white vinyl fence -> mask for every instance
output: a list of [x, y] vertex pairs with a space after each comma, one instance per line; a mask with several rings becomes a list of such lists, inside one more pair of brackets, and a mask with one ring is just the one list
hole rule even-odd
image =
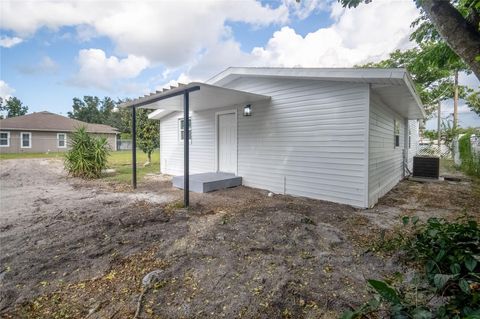
[[118, 151], [125, 150], [131, 150], [132, 148], [132, 140], [117, 140], [117, 149]]

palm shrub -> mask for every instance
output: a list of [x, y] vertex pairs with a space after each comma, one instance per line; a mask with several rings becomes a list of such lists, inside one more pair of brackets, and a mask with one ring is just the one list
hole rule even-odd
[[101, 171], [107, 167], [107, 161], [110, 150], [107, 141], [105, 137], [96, 138], [89, 134], [84, 127], [80, 127], [70, 136], [70, 150], [65, 155], [65, 168], [69, 174], [75, 177], [87, 178], [88, 179], [101, 177]]

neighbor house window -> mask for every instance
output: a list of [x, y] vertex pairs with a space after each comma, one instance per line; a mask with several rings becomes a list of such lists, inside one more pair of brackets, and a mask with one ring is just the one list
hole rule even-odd
[[66, 148], [67, 144], [66, 140], [67, 138], [66, 133], [57, 133], [57, 147], [60, 148]]
[[396, 120], [394, 120], [394, 145], [395, 147], [399, 147], [400, 145], [400, 123]]
[[32, 136], [30, 132], [23, 132], [20, 134], [20, 138], [21, 148], [31, 148], [31, 136]]
[[[185, 126], [184, 119], [179, 119], [178, 125], [179, 131], [179, 141], [184, 141], [185, 135]], [[192, 138], [192, 125], [191, 118], [189, 118], [189, 139], [191, 142]]]
[[10, 145], [10, 132], [0, 132], [0, 147], [9, 147]]

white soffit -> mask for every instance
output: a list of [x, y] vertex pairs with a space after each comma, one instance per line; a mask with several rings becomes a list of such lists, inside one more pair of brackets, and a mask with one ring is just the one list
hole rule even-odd
[[183, 94], [163, 99], [160, 98], [197, 87], [200, 89], [189, 93], [189, 107], [190, 111], [199, 111], [229, 106], [247, 104], [270, 99], [268, 96], [242, 91], [225, 88], [198, 82], [193, 82], [186, 85], [153, 94], [122, 104], [121, 107], [130, 107], [141, 103], [140, 108], [163, 110], [151, 114], [151, 117], [159, 118], [165, 116], [168, 112], [183, 111], [184, 101], [184, 96]]

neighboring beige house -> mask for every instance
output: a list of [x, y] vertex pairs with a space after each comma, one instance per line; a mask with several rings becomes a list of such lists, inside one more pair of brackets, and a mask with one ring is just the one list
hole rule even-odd
[[31, 153], [52, 152], [61, 152], [67, 150], [69, 146], [69, 135], [79, 127], [86, 127], [86, 131], [97, 136], [102, 136], [106, 137], [110, 146], [111, 150], [116, 150], [117, 130], [111, 126], [99, 124], [92, 124], [65, 117], [60, 115], [44, 111], [0, 120], [0, 153], [16, 153], [27, 152]]

